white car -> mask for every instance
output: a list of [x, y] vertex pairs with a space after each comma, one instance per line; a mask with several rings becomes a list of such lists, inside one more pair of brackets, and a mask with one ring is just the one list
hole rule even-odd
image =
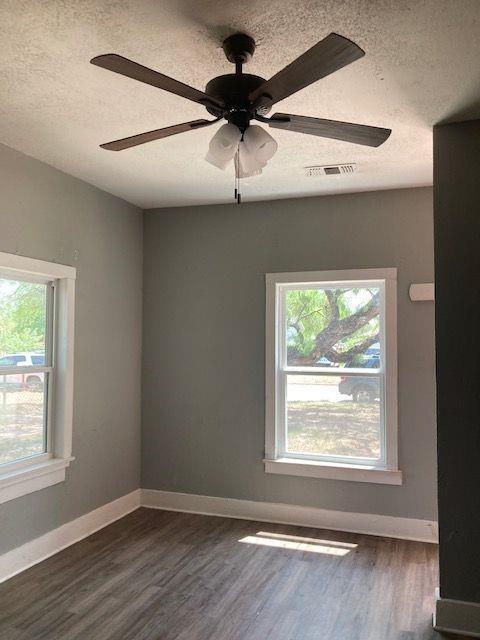
[[0, 357], [0, 385], [11, 384], [24, 384], [30, 387], [42, 387], [44, 380], [44, 376], [43, 372], [25, 373], [1, 375], [1, 368], [6, 367], [43, 366], [45, 363], [45, 357], [44, 352], [39, 351], [37, 352], [20, 352], [12, 354], [6, 354]]

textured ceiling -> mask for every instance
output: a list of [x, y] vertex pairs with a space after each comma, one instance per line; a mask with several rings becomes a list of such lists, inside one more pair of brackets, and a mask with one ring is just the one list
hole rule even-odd
[[[279, 143], [279, 150], [262, 175], [245, 181], [244, 199], [253, 200], [412, 186], [432, 184], [432, 125], [447, 118], [479, 116], [480, 97], [479, 68], [480, 52], [480, 0], [468, 0], [208, 0], [0, 0], [2, 59], [0, 74], [0, 141], [144, 208], [175, 205], [227, 202], [232, 199], [233, 177], [231, 168], [223, 172], [207, 164], [203, 158], [215, 127], [194, 131], [117, 153], [98, 149], [102, 142], [205, 116], [203, 107], [89, 64], [90, 57], [103, 53], [116, 52], [201, 89], [211, 77], [232, 71], [219, 46], [223, 37], [239, 29], [250, 34], [258, 41], [256, 55], [245, 70], [267, 78], [333, 30], [355, 41], [367, 52], [364, 58], [277, 104], [279, 111], [369, 124], [394, 129], [391, 138], [377, 150], [280, 130], [270, 130]], [[359, 169], [355, 175], [306, 178], [303, 169], [305, 165], [356, 162]]]

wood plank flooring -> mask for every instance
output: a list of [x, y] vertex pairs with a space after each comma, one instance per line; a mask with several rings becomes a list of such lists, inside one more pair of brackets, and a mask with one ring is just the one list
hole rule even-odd
[[5, 583], [0, 586], [0, 640], [427, 640], [444, 637], [430, 629], [437, 582], [437, 551], [435, 545], [416, 543], [322, 530], [144, 509], [139, 510]]

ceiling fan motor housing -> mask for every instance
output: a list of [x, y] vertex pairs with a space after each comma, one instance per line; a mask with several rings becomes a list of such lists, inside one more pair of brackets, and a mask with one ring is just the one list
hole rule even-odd
[[[248, 97], [250, 93], [266, 81], [259, 76], [248, 74], [228, 74], [213, 78], [206, 86], [205, 92], [208, 96], [221, 101], [225, 104], [226, 108], [221, 109], [212, 104], [206, 104], [207, 110], [213, 115], [217, 117], [223, 116], [228, 120], [243, 130], [248, 126], [249, 121], [257, 110], [253, 109]], [[262, 110], [262, 114], [267, 110]]]
[[236, 66], [236, 73], [216, 77], [209, 81], [205, 90], [206, 95], [219, 101], [226, 106], [222, 109], [211, 103], [205, 103], [207, 110], [216, 117], [223, 117], [237, 126], [243, 132], [248, 128], [250, 121], [258, 111], [262, 116], [269, 111], [262, 107], [253, 107], [248, 96], [256, 89], [266, 82], [264, 78], [250, 74], [244, 74], [241, 66], [250, 60], [255, 50], [255, 40], [246, 34], [236, 33], [225, 39], [222, 46], [227, 59]]

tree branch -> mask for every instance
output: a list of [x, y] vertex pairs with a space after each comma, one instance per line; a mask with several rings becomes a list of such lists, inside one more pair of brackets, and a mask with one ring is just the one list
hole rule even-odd
[[[315, 346], [311, 353], [307, 356], [294, 358], [297, 365], [309, 365], [314, 364], [317, 360], [323, 356], [329, 357], [328, 353], [335, 357], [340, 357], [341, 354], [335, 350], [331, 351], [336, 344], [342, 340], [352, 335], [361, 328], [365, 326], [371, 320], [379, 315], [379, 292], [373, 295], [369, 301], [352, 315], [340, 319], [340, 311], [338, 307], [338, 295], [335, 294], [337, 290], [325, 289], [325, 294], [329, 303], [331, 311], [331, 318], [329, 323], [315, 338]], [[378, 340], [377, 336], [374, 340], [372, 336], [364, 341], [372, 340], [366, 348]], [[351, 351], [350, 357], [357, 354]]]
[[341, 363], [350, 361], [354, 356], [363, 354], [365, 350], [375, 343], [379, 340], [379, 333], [366, 339], [361, 343], [344, 352], [339, 352], [332, 348], [323, 355], [332, 362], [336, 362]]
[[324, 292], [328, 301], [330, 307], [331, 313], [330, 325], [334, 322], [338, 321], [339, 317], [339, 310], [337, 302], [337, 297], [331, 289], [325, 289]]

